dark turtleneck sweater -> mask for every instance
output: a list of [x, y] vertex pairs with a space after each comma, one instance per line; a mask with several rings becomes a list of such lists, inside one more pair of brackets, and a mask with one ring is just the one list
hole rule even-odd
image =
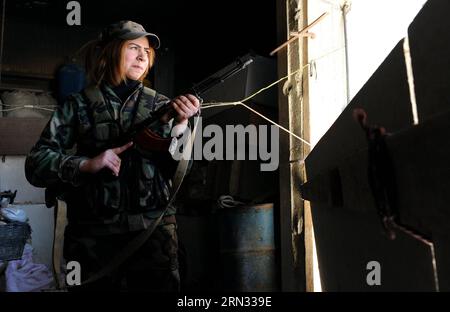
[[112, 89], [117, 96], [121, 99], [121, 100], [123, 104], [127, 99], [136, 89], [140, 83], [140, 81], [136, 80], [127, 79], [126, 81], [122, 81], [119, 85], [112, 88]]

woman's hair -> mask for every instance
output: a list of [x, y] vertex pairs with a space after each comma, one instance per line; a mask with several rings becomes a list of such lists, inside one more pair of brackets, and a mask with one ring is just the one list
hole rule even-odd
[[[124, 66], [124, 56], [127, 40], [114, 39], [106, 43], [96, 39], [86, 45], [85, 66], [88, 77], [91, 83], [99, 85], [104, 81], [113, 86], [117, 86], [123, 81], [127, 79]], [[146, 76], [151, 67], [154, 65], [155, 53], [154, 49], [150, 46], [148, 60], [149, 58], [148, 66], [144, 73], [138, 80], [142, 81]]]

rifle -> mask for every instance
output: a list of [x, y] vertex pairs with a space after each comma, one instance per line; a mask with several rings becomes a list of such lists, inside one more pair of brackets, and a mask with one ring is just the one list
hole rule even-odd
[[[181, 160], [174, 175], [173, 181], [171, 198], [165, 206], [158, 218], [153, 221], [151, 225], [134, 238], [131, 241], [127, 246], [111, 259], [109, 263], [99, 271], [90, 276], [83, 284], [88, 284], [94, 282], [110, 273], [122, 264], [142, 246], [148, 239], [156, 228], [160, 223], [168, 208], [172, 203], [185, 175], [187, 168], [187, 160]], [[167, 145], [167, 151], [173, 138], [164, 139], [160, 137], [147, 128], [150, 125], [161, 118], [164, 114], [169, 113], [170, 119], [176, 116], [176, 112], [172, 107], [169, 102], [156, 111], [149, 117], [134, 126], [121, 137], [123, 144], [132, 140], [137, 143], [150, 150], [154, 150], [156, 144], [161, 147], [165, 141]], [[236, 60], [234, 67], [217, 77], [208, 78], [191, 88], [188, 92], [196, 96], [202, 102], [200, 95], [214, 86], [223, 82], [230, 77], [240, 71], [253, 62], [253, 58], [246, 56]]]
[[[117, 146], [120, 146], [128, 142], [132, 141], [144, 150], [149, 151], [168, 151], [173, 138], [163, 138], [153, 132], [149, 129], [147, 127], [156, 121], [160, 119], [167, 113], [169, 117], [169, 120], [175, 117], [177, 113], [173, 108], [170, 101], [143, 121], [133, 126], [125, 133], [119, 137]], [[232, 76], [244, 69], [253, 62], [253, 57], [249, 54], [237, 59], [232, 67], [223, 73], [217, 73], [207, 78], [190, 88], [186, 93], [192, 94], [198, 98], [201, 104], [203, 102], [201, 95], [215, 86], [223, 82]]]

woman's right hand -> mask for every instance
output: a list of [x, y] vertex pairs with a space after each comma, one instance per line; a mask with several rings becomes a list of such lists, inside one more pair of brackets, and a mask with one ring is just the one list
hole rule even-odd
[[120, 147], [109, 149], [100, 154], [94, 158], [82, 161], [80, 164], [79, 171], [87, 173], [95, 173], [99, 172], [102, 168], [107, 168], [111, 170], [115, 176], [118, 176], [119, 174], [121, 162], [119, 155], [133, 145], [133, 142], [130, 142]]

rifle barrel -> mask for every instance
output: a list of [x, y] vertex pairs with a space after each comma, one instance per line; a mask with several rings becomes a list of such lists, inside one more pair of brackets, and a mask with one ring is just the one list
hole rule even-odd
[[[229, 70], [219, 76], [213, 77], [209, 77], [197, 84], [192, 87], [190, 92], [187, 93], [193, 92], [198, 98], [202, 94], [216, 85], [223, 82], [235, 74], [244, 69], [253, 62], [253, 58], [250, 56], [246, 56], [239, 58], [235, 61], [235, 65]], [[143, 130], [157, 119], [162, 117], [165, 113], [171, 109], [169, 106], [165, 105], [156, 111], [149, 117], [145, 119], [141, 122], [130, 128], [122, 137], [121, 144], [123, 141], [123, 144], [133, 139], [138, 132]]]

